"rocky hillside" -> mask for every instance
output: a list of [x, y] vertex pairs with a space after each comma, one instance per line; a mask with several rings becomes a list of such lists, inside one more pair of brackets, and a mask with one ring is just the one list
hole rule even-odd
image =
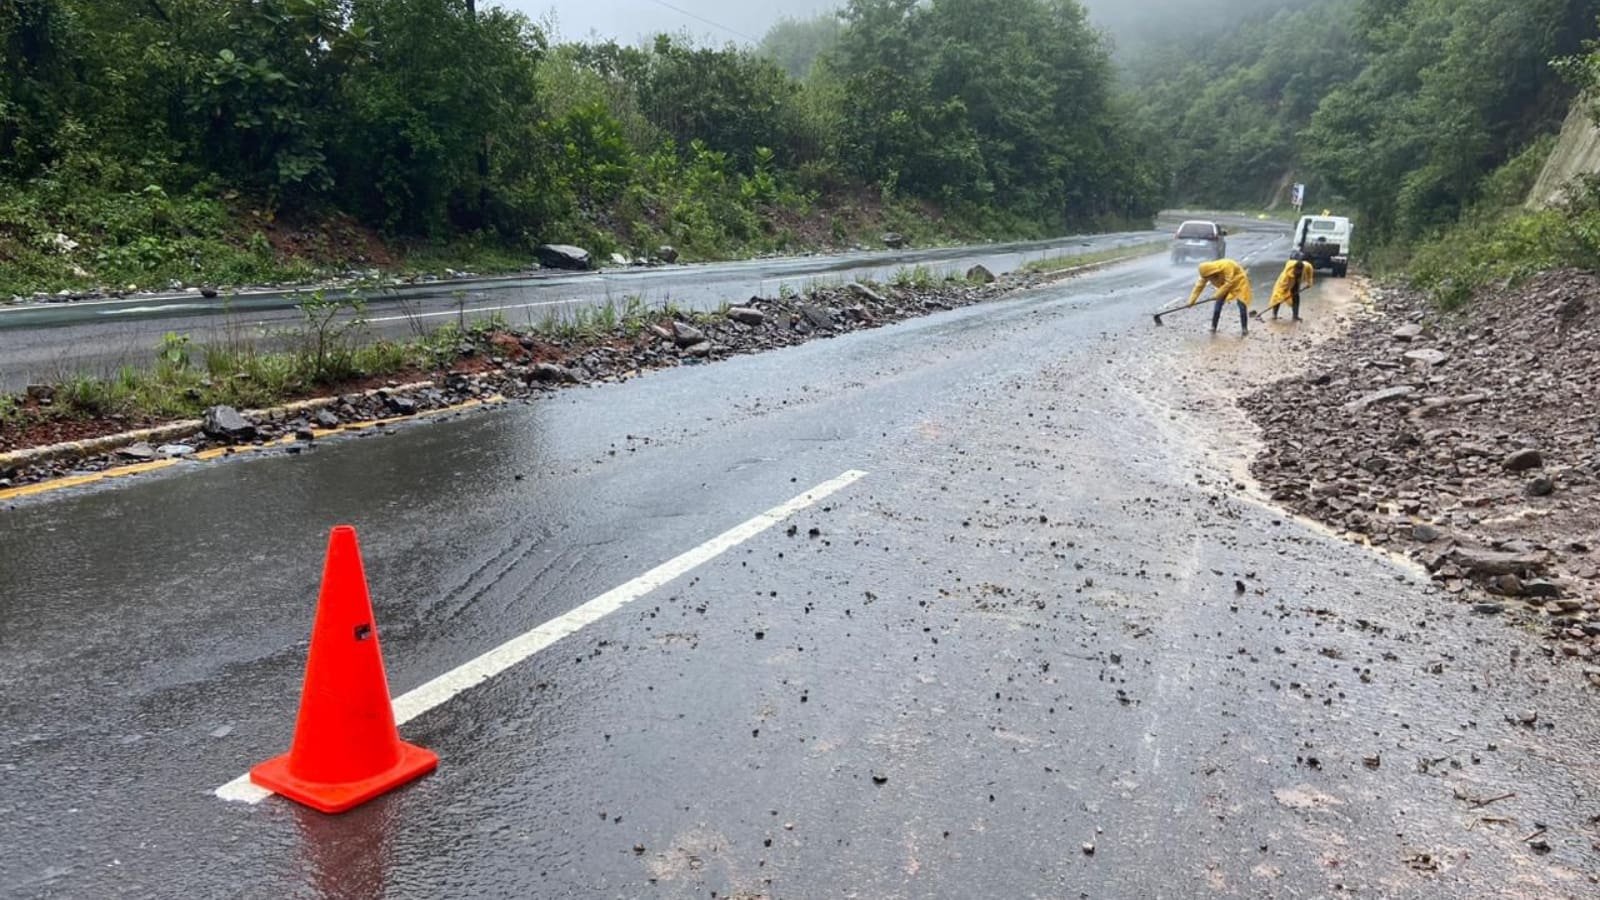
[[1595, 530], [1600, 521], [1600, 408], [1594, 396], [1600, 365], [1600, 277], [1565, 270], [1542, 275], [1519, 287], [1485, 297], [1464, 314], [1444, 317], [1409, 291], [1375, 290], [1378, 314], [1358, 324], [1351, 334], [1324, 347], [1307, 373], [1246, 398], [1245, 408], [1265, 431], [1266, 448], [1252, 470], [1278, 501], [1359, 538], [1413, 557], [1449, 592], [1471, 602], [1480, 614], [1524, 614], [1563, 641], [1562, 653], [1588, 659], [1600, 652], [1600, 561]]

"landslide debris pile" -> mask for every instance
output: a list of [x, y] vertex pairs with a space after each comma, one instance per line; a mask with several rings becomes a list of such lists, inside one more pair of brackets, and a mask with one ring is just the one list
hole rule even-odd
[[1248, 396], [1242, 405], [1264, 431], [1265, 447], [1251, 469], [1277, 500], [1298, 512], [1421, 561], [1446, 591], [1473, 602], [1478, 612], [1525, 611], [1542, 621], [1566, 655], [1587, 658], [1600, 654], [1600, 564], [1593, 550], [1600, 513], [1600, 322], [1600, 279], [1592, 274], [1558, 270], [1485, 297], [1464, 313], [1442, 314], [1409, 290], [1376, 289], [1373, 296], [1381, 315], [1358, 322], [1352, 333], [1321, 348], [1306, 372]]

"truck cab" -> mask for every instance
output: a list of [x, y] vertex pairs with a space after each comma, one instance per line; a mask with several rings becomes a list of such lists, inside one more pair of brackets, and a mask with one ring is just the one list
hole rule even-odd
[[1315, 268], [1330, 270], [1335, 277], [1345, 277], [1347, 273], [1349, 252], [1353, 226], [1348, 218], [1323, 214], [1318, 216], [1302, 216], [1297, 224], [1293, 237], [1294, 245]]

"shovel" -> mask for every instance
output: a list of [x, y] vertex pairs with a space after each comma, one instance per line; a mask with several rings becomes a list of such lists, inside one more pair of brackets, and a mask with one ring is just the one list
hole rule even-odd
[[1161, 310], [1153, 314], [1153, 320], [1157, 326], [1162, 326], [1162, 317], [1169, 314], [1205, 305], [1203, 301], [1192, 306], [1180, 306]]

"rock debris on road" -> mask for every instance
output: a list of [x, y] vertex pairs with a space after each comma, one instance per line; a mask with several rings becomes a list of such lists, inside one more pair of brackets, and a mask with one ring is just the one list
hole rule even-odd
[[[692, 365], [367, 441], [335, 441], [303, 457], [271, 456], [21, 505], [0, 515], [0, 592], [10, 604], [0, 639], [0, 680], [47, 687], [4, 694], [0, 887], [21, 897], [132, 894], [324, 895], [761, 897], [1590, 896], [1600, 875], [1594, 705], [1578, 666], [1496, 615], [1477, 615], [1424, 573], [1286, 514], [1249, 485], [1252, 431], [1234, 401], [1261, 358], [1282, 370], [1336, 332], [1331, 287], [1310, 294], [1305, 328], [1266, 326], [1246, 341], [1148, 325], [1152, 300], [1184, 289], [1189, 272], [1150, 264], [1119, 267], [1064, 285], [706, 366]], [[438, 773], [337, 819], [282, 804], [222, 804], [209, 791], [284, 744], [292, 727], [320, 541], [328, 523], [358, 517], [393, 689], [405, 691], [848, 468], [869, 476], [407, 725], [405, 737], [440, 753]], [[1563, 464], [1554, 443], [1540, 443], [1547, 469]], [[1508, 450], [1485, 459], [1501, 479]]]

